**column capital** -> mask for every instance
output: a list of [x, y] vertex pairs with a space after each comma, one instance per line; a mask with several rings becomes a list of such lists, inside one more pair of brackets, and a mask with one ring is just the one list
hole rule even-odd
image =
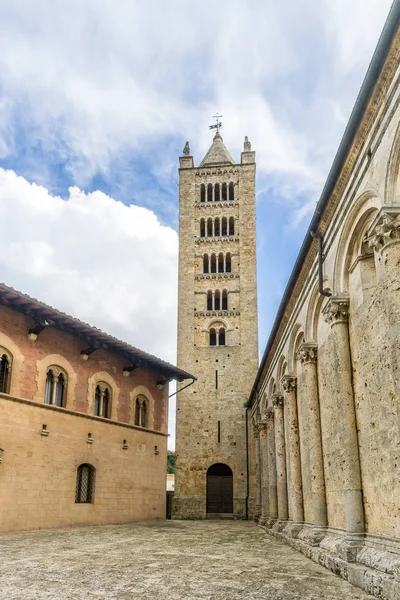
[[369, 247], [376, 251], [381, 251], [386, 246], [400, 241], [400, 205], [393, 205], [391, 206], [383, 206], [378, 213], [368, 230], [366, 238]]
[[272, 401], [274, 408], [278, 408], [283, 407], [284, 403], [284, 398], [283, 394], [279, 393], [277, 393], [272, 396]]
[[297, 357], [299, 358], [302, 364], [315, 363], [317, 360], [318, 349], [317, 344], [313, 343], [303, 343], [300, 347], [297, 353]]
[[282, 387], [285, 393], [288, 393], [296, 390], [297, 384], [297, 376], [293, 375], [286, 375], [282, 377], [281, 382]]
[[349, 315], [349, 298], [345, 296], [331, 296], [328, 301], [322, 312], [323, 312], [325, 321], [332, 326], [338, 323], [343, 322], [347, 322]]
[[273, 407], [269, 407], [266, 411], [265, 416], [265, 420], [266, 418], [267, 423], [273, 421], [274, 419], [274, 411]]

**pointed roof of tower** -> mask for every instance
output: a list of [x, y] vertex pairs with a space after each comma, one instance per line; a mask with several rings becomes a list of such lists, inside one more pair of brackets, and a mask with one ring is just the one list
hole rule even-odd
[[229, 153], [223, 142], [223, 140], [218, 130], [214, 137], [213, 142], [211, 146], [203, 159], [200, 164], [200, 167], [215, 165], [235, 164], [235, 162]]

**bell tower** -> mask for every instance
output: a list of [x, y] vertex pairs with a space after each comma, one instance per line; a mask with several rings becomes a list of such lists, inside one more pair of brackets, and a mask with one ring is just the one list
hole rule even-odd
[[211, 146], [199, 166], [195, 168], [188, 142], [180, 158], [179, 181], [179, 240], [178, 353], [178, 367], [196, 375], [198, 381], [177, 395], [176, 447], [177, 463], [173, 518], [197, 518], [233, 516], [244, 519], [246, 512], [247, 493], [246, 448], [246, 403], [258, 368], [255, 220], [255, 154], [246, 136], [240, 164], [235, 163], [217, 129]]

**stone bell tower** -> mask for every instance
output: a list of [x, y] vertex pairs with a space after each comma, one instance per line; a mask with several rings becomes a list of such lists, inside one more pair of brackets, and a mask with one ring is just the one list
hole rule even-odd
[[211, 146], [199, 166], [195, 167], [187, 142], [180, 160], [179, 292], [178, 307], [178, 366], [199, 378], [192, 386], [177, 395], [177, 413], [176, 436], [177, 466], [173, 518], [198, 518], [232, 516], [244, 518], [246, 514], [247, 482], [246, 459], [246, 404], [258, 365], [255, 228], [255, 153], [246, 137], [240, 164], [236, 164], [223, 143], [221, 135], [217, 130]]

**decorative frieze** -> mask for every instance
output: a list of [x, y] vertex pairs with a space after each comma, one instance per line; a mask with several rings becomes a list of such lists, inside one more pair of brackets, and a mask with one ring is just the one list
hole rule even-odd
[[202, 202], [200, 201], [196, 201], [195, 206], [201, 209], [204, 209], [214, 207], [218, 207], [223, 208], [230, 207], [239, 206], [239, 201], [230, 201], [226, 200], [228, 201], [217, 201], [219, 202], [211, 201]]
[[235, 274], [229, 273], [230, 274], [218, 273], [211, 273], [213, 274], [209, 274], [195, 275], [195, 280], [226, 279], [239, 279], [239, 274]]
[[290, 375], [286, 375], [282, 377], [281, 382], [282, 387], [285, 393], [289, 393], [296, 390], [297, 382], [297, 377], [295, 376]]
[[345, 297], [335, 296], [337, 297], [331, 296], [328, 301], [322, 312], [324, 316], [325, 321], [332, 326], [338, 323], [343, 322], [347, 322], [349, 315], [349, 298]]
[[237, 168], [227, 168], [221, 169], [223, 168], [211, 169], [207, 168], [207, 169], [198, 168], [195, 173], [196, 178], [197, 177], [202, 177], [218, 175], [224, 175], [228, 174], [239, 173], [239, 169]]
[[220, 236], [216, 237], [205, 237], [203, 238], [199, 237], [196, 239], [196, 243], [199, 244], [215, 243], [224, 242], [239, 242], [239, 237], [237, 236]]
[[386, 206], [381, 209], [369, 229], [367, 235], [367, 242], [369, 247], [376, 251], [380, 251], [389, 244], [400, 241], [400, 206]]
[[240, 311], [195, 311], [193, 316], [200, 317], [213, 317], [217, 316], [221, 317], [228, 316], [240, 316]]
[[303, 365], [309, 363], [315, 363], [317, 360], [318, 349], [316, 344], [312, 343], [303, 343], [300, 347], [297, 353], [297, 357]]

